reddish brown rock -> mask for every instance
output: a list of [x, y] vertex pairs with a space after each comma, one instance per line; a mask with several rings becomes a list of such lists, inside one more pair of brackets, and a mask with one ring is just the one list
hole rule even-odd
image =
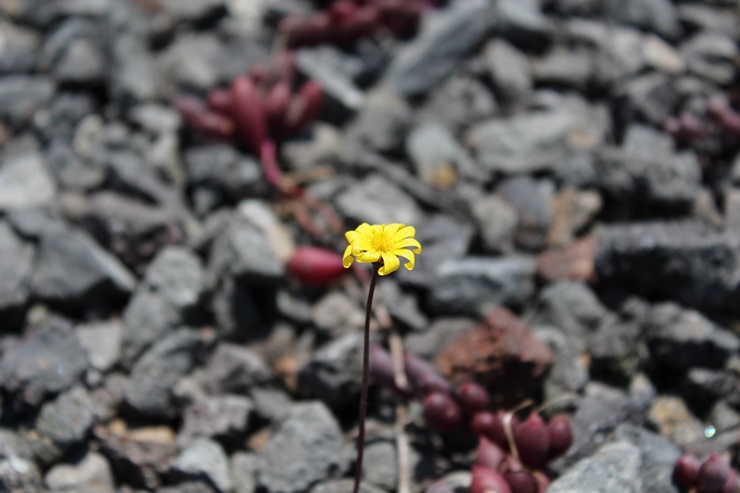
[[548, 281], [563, 280], [576, 280], [584, 282], [590, 282], [595, 280], [594, 259], [597, 247], [597, 239], [593, 236], [588, 236], [563, 249], [546, 251], [539, 256], [537, 262], [539, 275]]
[[537, 394], [542, 380], [553, 362], [553, 356], [551, 350], [534, 336], [526, 324], [505, 308], [494, 308], [489, 313], [484, 322], [462, 335], [436, 356], [435, 363], [438, 369], [453, 382], [477, 381], [490, 390], [494, 406], [512, 406]]

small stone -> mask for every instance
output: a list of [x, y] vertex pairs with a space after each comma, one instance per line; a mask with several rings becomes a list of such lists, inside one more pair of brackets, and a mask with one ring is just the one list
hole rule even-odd
[[629, 104], [627, 108], [631, 108], [651, 123], [660, 127], [666, 119], [673, 115], [674, 109], [678, 103], [680, 96], [670, 75], [654, 72], [635, 77], [625, 84], [623, 89], [620, 93]]
[[348, 56], [336, 47], [323, 45], [318, 47], [301, 49], [296, 52], [296, 64], [306, 77], [319, 83], [328, 101], [341, 108], [343, 113], [351, 113], [361, 109], [365, 99], [365, 93], [356, 85], [355, 79], [362, 68], [361, 64], [353, 57]]
[[514, 239], [518, 224], [519, 217], [515, 208], [497, 194], [492, 194], [477, 198], [473, 198], [470, 208], [477, 225], [484, 249], [488, 252], [495, 253], [511, 253], [514, 249]]
[[126, 401], [134, 410], [146, 415], [156, 417], [173, 417], [179, 414], [179, 410], [174, 402], [173, 389], [178, 380], [190, 372], [202, 358], [205, 340], [196, 332], [188, 330], [179, 330], [157, 343], [138, 360], [132, 369], [126, 389]]
[[230, 393], [235, 394], [244, 394], [268, 380], [270, 376], [270, 370], [260, 356], [248, 348], [222, 341], [216, 348], [206, 368], [205, 380], [208, 391], [214, 395], [218, 395]]
[[40, 37], [36, 31], [24, 27], [4, 20], [0, 25], [0, 39], [3, 47], [0, 53], [0, 74], [15, 74], [31, 72], [37, 64], [38, 52], [40, 45]]
[[339, 195], [336, 200], [336, 205], [344, 216], [358, 223], [367, 222], [371, 224], [386, 224], [394, 222], [406, 224], [420, 224], [423, 213], [417, 204], [404, 191], [376, 173], [369, 176], [362, 181], [350, 187]]
[[480, 174], [475, 163], [446, 127], [440, 124], [428, 123], [416, 127], [409, 135], [406, 141], [406, 149], [416, 169], [416, 173], [423, 182], [440, 189], [450, 188], [459, 179], [473, 179]]
[[740, 53], [735, 41], [728, 36], [715, 32], [700, 32], [681, 45], [681, 51], [687, 63], [689, 71], [699, 77], [708, 79], [713, 82], [723, 85], [731, 83], [734, 76], [734, 62]]
[[392, 491], [397, 487], [398, 475], [398, 462], [396, 448], [391, 442], [383, 441], [372, 443], [367, 443], [365, 450], [365, 466], [363, 469], [363, 479], [385, 491]]
[[345, 449], [345, 439], [336, 420], [325, 406], [318, 402], [305, 402], [293, 406], [284, 419], [276, 428], [271, 438], [259, 454], [258, 483], [272, 493], [297, 493], [306, 490], [319, 481], [343, 475], [348, 465]]
[[530, 96], [534, 85], [529, 61], [526, 56], [504, 40], [496, 39], [487, 44], [483, 53], [483, 61], [496, 90], [501, 96], [501, 102], [508, 107], [514, 107], [526, 103]]
[[382, 153], [393, 153], [403, 148], [404, 137], [408, 132], [413, 122], [413, 114], [409, 105], [400, 95], [391, 90], [382, 89], [368, 95], [367, 101], [357, 116], [350, 124], [346, 132], [347, 140], [363, 148]]
[[614, 443], [607, 444], [600, 448], [593, 457], [586, 458], [579, 462], [551, 484], [548, 489], [548, 493], [634, 493], [642, 490], [642, 484], [638, 474], [640, 466], [640, 450], [635, 446], [622, 440]]
[[593, 55], [590, 51], [579, 49], [574, 50], [557, 48], [542, 57], [532, 61], [532, 73], [536, 84], [550, 84], [571, 87], [581, 90], [585, 89], [591, 81], [593, 70]]
[[112, 472], [110, 466], [104, 457], [94, 452], [89, 452], [75, 464], [60, 464], [52, 468], [45, 476], [45, 483], [52, 493], [112, 493], [116, 491]]
[[63, 54], [55, 64], [52, 72], [55, 79], [60, 83], [83, 84], [99, 83], [104, 79], [107, 62], [98, 44], [94, 40], [85, 38], [72, 41], [66, 48]]
[[537, 181], [527, 176], [507, 178], [498, 186], [497, 193], [513, 207], [518, 217], [517, 225], [514, 236], [515, 241], [519, 246], [531, 250], [539, 250], [545, 243], [547, 234], [552, 221], [553, 188], [551, 182]]
[[319, 348], [305, 364], [301, 367], [299, 375], [299, 390], [305, 396], [319, 399], [331, 408], [341, 410], [354, 405], [359, 395], [361, 378], [360, 369], [360, 359], [362, 339], [362, 333], [358, 331], [345, 335], [330, 342]]
[[[309, 490], [309, 493], [341, 493], [352, 490], [355, 481], [351, 479], [338, 479], [336, 480], [329, 480], [317, 483], [316, 485]], [[367, 483], [360, 483], [359, 493], [384, 493], [384, 490], [378, 488]]]
[[658, 70], [668, 73], [675, 74], [683, 73], [686, 69], [686, 64], [680, 53], [658, 36], [653, 35], [649, 35], [645, 37], [643, 45], [643, 56], [647, 65]]
[[418, 117], [420, 121], [443, 122], [457, 134], [465, 127], [491, 117], [498, 109], [496, 100], [490, 90], [477, 78], [457, 74], [452, 76], [443, 84], [432, 92], [424, 105], [420, 110]]
[[629, 381], [634, 374], [638, 371], [645, 348], [641, 343], [642, 329], [639, 320], [632, 320], [627, 318], [607, 317], [604, 321], [591, 336], [590, 346], [591, 362], [590, 370], [591, 374], [605, 381], [612, 381], [623, 384]]
[[537, 259], [537, 270], [539, 275], [547, 281], [570, 280], [584, 282], [591, 282], [595, 277], [594, 259], [598, 245], [598, 240], [592, 236], [588, 236], [563, 249], [546, 251], [539, 255]]
[[0, 118], [13, 126], [18, 126], [27, 124], [34, 114], [39, 110], [47, 106], [54, 93], [54, 85], [52, 81], [44, 77], [16, 76], [9, 76], [0, 79]]
[[265, 185], [259, 165], [252, 157], [240, 153], [232, 146], [224, 144], [211, 144], [206, 146], [192, 147], [185, 152], [185, 163], [188, 182], [194, 187], [203, 187], [214, 190], [227, 202], [235, 202], [246, 196], [262, 195], [265, 189]]
[[418, 356], [424, 359], [432, 359], [441, 351], [464, 333], [474, 328], [477, 322], [472, 319], [464, 318], [437, 318], [426, 328], [424, 332], [407, 334], [404, 338], [405, 349], [409, 352]]
[[682, 31], [678, 17], [678, 12], [674, 4], [669, 0], [628, 0], [619, 5], [608, 3], [604, 5], [607, 18], [617, 22], [631, 25], [655, 32], [668, 39], [674, 39], [680, 35]]
[[18, 312], [24, 308], [28, 300], [30, 293], [29, 285], [33, 267], [34, 249], [32, 245], [21, 241], [6, 223], [0, 221], [0, 316], [7, 321], [8, 326], [14, 326], [20, 323]]
[[123, 316], [124, 329], [121, 342], [122, 360], [126, 367], [131, 367], [138, 357], [153, 344], [177, 328], [180, 318], [175, 308], [159, 294], [140, 289], [131, 299], [124, 311]]
[[161, 7], [165, 13], [173, 17], [173, 23], [177, 24], [182, 22], [197, 23], [214, 17], [223, 12], [225, 8], [225, 0], [161, 0]]
[[316, 122], [311, 128], [311, 134], [306, 139], [289, 141], [282, 144], [282, 154], [286, 163], [293, 170], [301, 172], [321, 174], [326, 166], [340, 166], [347, 163], [350, 159], [344, 134], [336, 127], [323, 123]]
[[216, 488], [219, 493], [226, 493], [232, 490], [232, 483], [229, 468], [228, 457], [219, 444], [211, 440], [201, 438], [196, 440], [177, 457], [172, 467], [175, 473], [184, 477], [197, 479], [201, 478], [205, 479]]
[[254, 493], [257, 487], [256, 474], [258, 464], [258, 460], [255, 454], [244, 452], [236, 452], [231, 456], [230, 465], [232, 481], [235, 493]]
[[121, 354], [121, 340], [124, 327], [119, 321], [99, 322], [81, 325], [76, 328], [77, 336], [81, 345], [87, 353], [88, 359], [92, 368], [104, 372], [109, 370], [119, 362]]
[[581, 392], [589, 380], [589, 374], [584, 361], [580, 356], [576, 343], [570, 340], [561, 329], [544, 326], [536, 326], [534, 332], [536, 337], [550, 348], [554, 356], [554, 363], [544, 382], [544, 400], [549, 401], [565, 394]]
[[126, 33], [114, 38], [111, 50], [111, 59], [109, 65], [112, 69], [109, 78], [111, 82], [111, 94], [116, 100], [136, 102], [155, 99], [161, 91], [161, 75], [157, 69], [155, 61], [146, 45], [145, 40], [132, 33]]
[[26, 152], [20, 151], [18, 153], [5, 153], [3, 166], [0, 170], [0, 210], [5, 212], [21, 209], [47, 206], [52, 205], [56, 197], [56, 188], [54, 180], [48, 169], [42, 154], [37, 151]]
[[359, 331], [363, 328], [365, 316], [363, 310], [351, 299], [346, 294], [337, 291], [333, 291], [328, 293], [315, 304], [313, 311], [313, 322], [322, 334], [331, 339], [335, 338], [348, 333], [354, 333]]
[[704, 439], [704, 427], [700, 421], [693, 415], [681, 398], [670, 396], [659, 396], [654, 401], [649, 411], [649, 419], [652, 425], [656, 427], [660, 434], [679, 446], [686, 446], [690, 444], [698, 442]]
[[182, 443], [188, 443], [199, 437], [213, 439], [230, 443], [238, 443], [239, 439], [243, 439], [249, 426], [254, 406], [249, 398], [234, 395], [228, 395], [220, 397], [209, 397], [188, 407], [184, 412], [183, 425], [178, 440]]
[[681, 392], [687, 401], [702, 408], [706, 407], [707, 403], [716, 401], [722, 399], [726, 402], [736, 407], [740, 406], [740, 383], [736, 375], [728, 371], [716, 370], [701, 368], [692, 368], [687, 373], [681, 385]]
[[38, 468], [34, 462], [29, 460], [10, 455], [11, 456], [0, 456], [0, 488], [9, 493], [43, 493], [43, 487], [41, 474]]
[[29, 404], [37, 406], [48, 396], [64, 391], [78, 381], [88, 366], [87, 355], [79, 343], [70, 325], [54, 319], [48, 325], [30, 334], [15, 346], [13, 350], [3, 354], [0, 364], [0, 381], [7, 392], [19, 392], [21, 398]]
[[493, 306], [502, 305], [518, 307], [523, 305], [533, 293], [536, 265], [534, 259], [524, 256], [508, 256], [499, 258], [475, 257], [468, 257], [458, 260], [450, 260], [440, 264], [436, 272], [438, 280], [430, 292], [426, 303], [429, 309], [440, 314], [465, 314], [475, 316], [482, 316]]
[[388, 311], [392, 318], [402, 326], [413, 331], [424, 331], [427, 327], [427, 318], [420, 310], [417, 297], [401, 288], [394, 280], [389, 280], [379, 286], [378, 297], [384, 301]]
[[41, 435], [51, 440], [56, 444], [63, 447], [69, 447], [80, 443], [84, 441], [93, 424], [94, 418], [92, 407], [92, 402], [88, 393], [83, 387], [76, 387], [59, 396], [56, 400], [44, 405], [36, 423], [36, 428]]
[[494, 10], [494, 25], [497, 31], [501, 33], [502, 37], [525, 49], [537, 52], [543, 51], [550, 42], [554, 33], [553, 25], [543, 13], [540, 3], [534, 0], [502, 0], [497, 3]]
[[[444, 375], [456, 382], [475, 381], [497, 391], [492, 397], [498, 405], [514, 404], [534, 394], [553, 362], [553, 353], [536, 338], [526, 324], [504, 308], [493, 308], [488, 314], [485, 321], [477, 327], [461, 336], [435, 357], [434, 363]], [[503, 381], [511, 383], [504, 388], [498, 384]]]
[[161, 296], [179, 312], [184, 320], [188, 320], [188, 315], [198, 307], [205, 290], [205, 275], [199, 258], [187, 248], [176, 246], [169, 246], [160, 251], [150, 264], [145, 275], [141, 289], [145, 289]]
[[467, 55], [485, 36], [492, 26], [493, 13], [488, 1], [474, 0], [460, 4], [455, 4], [450, 8], [432, 12], [424, 16], [422, 26], [418, 35], [397, 53], [387, 72], [387, 81], [404, 95], [417, 95], [427, 92], [445, 79], [453, 70], [462, 58]]

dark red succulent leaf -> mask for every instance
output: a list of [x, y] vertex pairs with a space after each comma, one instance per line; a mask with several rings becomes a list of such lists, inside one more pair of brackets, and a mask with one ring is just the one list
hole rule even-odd
[[286, 268], [289, 274], [305, 284], [312, 285], [325, 285], [335, 281], [348, 272], [343, 265], [341, 255], [332, 250], [314, 246], [298, 246], [293, 255], [287, 263]]
[[694, 488], [698, 485], [698, 478], [700, 463], [694, 457], [687, 455], [683, 455], [679, 457], [674, 465], [672, 476], [672, 483], [678, 488], [683, 491], [687, 491]]
[[572, 429], [569, 417], [565, 415], [559, 415], [552, 418], [547, 424], [547, 428], [549, 439], [549, 446], [548, 459], [550, 460], [561, 456], [566, 453], [572, 444], [573, 440]]
[[490, 399], [489, 400], [489, 395], [485, 388], [479, 384], [474, 382], [465, 382], [459, 387], [455, 393], [455, 396], [460, 404], [464, 412], [471, 415], [488, 408]]
[[711, 454], [699, 468], [697, 483], [699, 490], [703, 493], [722, 493], [730, 474], [730, 466], [720, 457], [716, 454]]
[[740, 489], [738, 482], [737, 474], [734, 469], [731, 469], [724, 487], [723, 493], [737, 493]]
[[233, 117], [233, 102], [231, 96], [230, 91], [225, 89], [215, 89], [210, 91], [207, 97], [207, 104], [209, 109], [214, 112], [229, 117]]
[[502, 474], [513, 472], [524, 471], [525, 469], [521, 462], [519, 461], [511, 455], [506, 455], [504, 459], [499, 466], [498, 471]]
[[494, 413], [486, 411], [480, 411], [482, 412], [475, 413], [471, 421], [471, 428], [478, 436], [482, 436], [491, 439], [494, 422], [498, 419]]
[[323, 90], [319, 84], [313, 80], [309, 80], [302, 85], [298, 93], [292, 100], [289, 107], [286, 119], [287, 134], [294, 135], [304, 129], [307, 125], [318, 117], [320, 113], [324, 95]]
[[188, 96], [179, 96], [173, 100], [173, 105], [183, 117], [186, 124], [191, 128], [212, 137], [223, 139], [227, 139], [233, 137], [235, 130], [234, 122], [230, 119], [222, 115], [210, 111], [202, 101], [196, 98]]
[[261, 147], [267, 136], [266, 122], [261, 94], [255, 82], [246, 75], [240, 75], [234, 79], [231, 85], [230, 92], [233, 103], [233, 113], [237, 128], [237, 134], [248, 148], [256, 155], [260, 155]]
[[431, 428], [439, 432], [446, 433], [458, 430], [462, 423], [462, 413], [457, 403], [453, 400], [449, 394], [442, 392], [435, 392], [426, 396], [423, 403], [423, 407], [424, 415]]
[[373, 343], [370, 347], [370, 377], [373, 382], [399, 393], [403, 395], [409, 395], [409, 393], [398, 388], [396, 384], [394, 370], [394, 365], [391, 354], [382, 347]]
[[484, 436], [479, 436], [479, 442], [477, 447], [475, 464], [481, 466], [497, 471], [507, 455], [502, 449]]
[[484, 467], [474, 465], [472, 468], [472, 478], [470, 488], [470, 493], [512, 493], [505, 479], [497, 472]]
[[347, 0], [337, 0], [331, 4], [328, 10], [331, 17], [332, 22], [340, 24], [350, 22], [356, 14], [357, 10], [357, 6], [354, 2]]
[[526, 471], [523, 470], [519, 471], [508, 471], [502, 474], [510, 488], [512, 493], [538, 493], [538, 483], [534, 476]]
[[286, 119], [290, 102], [292, 97], [290, 84], [284, 80], [278, 80], [272, 87], [267, 94], [264, 105], [269, 130], [271, 137], [275, 140], [280, 140], [285, 136]]
[[406, 372], [409, 382], [416, 392], [420, 394], [425, 395], [430, 392], [442, 392], [449, 393], [449, 383], [436, 370], [430, 363], [410, 353], [404, 353], [404, 361]]
[[530, 413], [529, 417], [513, 430], [514, 441], [516, 445], [522, 463], [533, 468], [538, 468], [545, 464], [548, 457], [549, 449], [549, 438], [548, 427], [544, 420], [537, 411]]

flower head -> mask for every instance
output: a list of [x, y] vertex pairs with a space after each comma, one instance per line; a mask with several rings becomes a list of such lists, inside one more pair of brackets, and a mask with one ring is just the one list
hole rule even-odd
[[412, 270], [415, 264], [415, 254], [421, 253], [421, 245], [415, 238], [415, 228], [396, 223], [385, 225], [370, 225], [363, 222], [356, 230], [347, 232], [345, 236], [349, 244], [345, 250], [343, 257], [343, 264], [345, 268], [351, 266], [355, 259], [359, 262], [366, 263], [382, 262], [382, 266], [377, 272], [382, 276], [389, 274], [397, 270], [400, 265], [399, 257], [406, 259], [405, 266], [408, 270]]

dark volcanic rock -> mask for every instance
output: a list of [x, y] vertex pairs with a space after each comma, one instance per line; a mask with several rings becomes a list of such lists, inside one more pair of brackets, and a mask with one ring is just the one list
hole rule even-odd
[[551, 493], [632, 493], [643, 490], [641, 481], [638, 475], [640, 464], [640, 450], [635, 446], [627, 442], [620, 441], [604, 445], [591, 457], [585, 458], [567, 471], [564, 475], [553, 482], [547, 490]]
[[17, 325], [19, 312], [23, 309], [28, 300], [30, 292], [30, 280], [34, 255], [34, 248], [29, 244], [23, 243], [13, 232], [9, 226], [4, 223], [0, 222], [0, 320], [5, 320], [8, 327], [13, 327]]
[[20, 126], [27, 123], [36, 111], [46, 106], [50, 101], [54, 91], [54, 85], [48, 78], [42, 77], [18, 76], [10, 76], [0, 79], [0, 117], [12, 125]]
[[354, 332], [334, 340], [320, 348], [306, 364], [300, 369], [299, 380], [299, 388], [304, 395], [313, 398], [318, 398], [333, 409], [343, 409], [356, 404], [360, 389], [361, 374], [359, 374], [362, 343], [362, 336], [360, 332]]
[[347, 460], [343, 435], [335, 419], [323, 404], [316, 402], [307, 402], [294, 405], [284, 419], [277, 427], [270, 440], [259, 455], [258, 482], [271, 493], [297, 493], [306, 490], [318, 481], [341, 476], [347, 467]]
[[242, 394], [247, 393], [254, 387], [266, 382], [270, 377], [270, 370], [258, 354], [247, 348], [234, 344], [222, 342], [218, 345], [211, 358], [206, 369], [205, 381], [207, 390], [216, 395], [227, 393]]
[[680, 35], [682, 31], [676, 8], [670, 0], [627, 0], [621, 3], [603, 2], [608, 19], [621, 23], [630, 24], [644, 29], [651, 30], [668, 39], [674, 39]]
[[604, 228], [600, 236], [595, 262], [599, 279], [606, 282], [618, 282], [632, 287], [640, 294], [671, 299], [703, 309], [737, 311], [736, 295], [740, 279], [740, 237], [732, 233], [719, 233], [704, 224], [692, 222], [681, 222], [669, 223], [651, 222], [645, 223]]
[[225, 441], [232, 444], [238, 443], [239, 439], [243, 439], [249, 426], [254, 406], [249, 398], [235, 395], [227, 395], [220, 397], [209, 397], [188, 407], [185, 411], [183, 425], [178, 440], [184, 443], [189, 443], [198, 437], [202, 437]]
[[132, 369], [126, 390], [126, 402], [135, 410], [146, 415], [158, 417], [172, 417], [177, 415], [179, 411], [174, 400], [173, 389], [178, 380], [191, 371], [202, 359], [205, 342], [204, 337], [194, 331], [188, 330], [179, 330], [156, 344], [139, 359]]
[[56, 444], [63, 447], [77, 445], [85, 439], [93, 424], [94, 416], [92, 402], [88, 393], [83, 387], [76, 387], [62, 394], [54, 401], [44, 405], [36, 423], [36, 429], [42, 436], [51, 440]]
[[39, 405], [45, 397], [68, 389], [79, 379], [88, 366], [86, 353], [77, 340], [70, 325], [60, 320], [52, 320], [44, 327], [30, 334], [11, 351], [3, 355], [0, 365], [0, 381], [7, 392], [18, 392], [21, 398], [30, 405]]
[[486, 47], [483, 54], [483, 62], [492, 81], [495, 89], [500, 96], [501, 103], [508, 108], [513, 108], [526, 103], [532, 91], [533, 83], [530, 63], [526, 56], [504, 40], [496, 39], [489, 43]]
[[52, 205], [56, 196], [56, 186], [44, 160], [44, 155], [34, 148], [36, 143], [29, 144], [31, 149], [19, 147], [3, 153], [3, 165], [0, 169], [0, 211], [12, 211], [36, 207], [42, 207]]
[[200, 438], [184, 449], [176, 459], [172, 467], [174, 475], [195, 479], [202, 478], [215, 487], [219, 493], [228, 493], [232, 488], [232, 482], [229, 469], [228, 457], [219, 444], [211, 440]]

